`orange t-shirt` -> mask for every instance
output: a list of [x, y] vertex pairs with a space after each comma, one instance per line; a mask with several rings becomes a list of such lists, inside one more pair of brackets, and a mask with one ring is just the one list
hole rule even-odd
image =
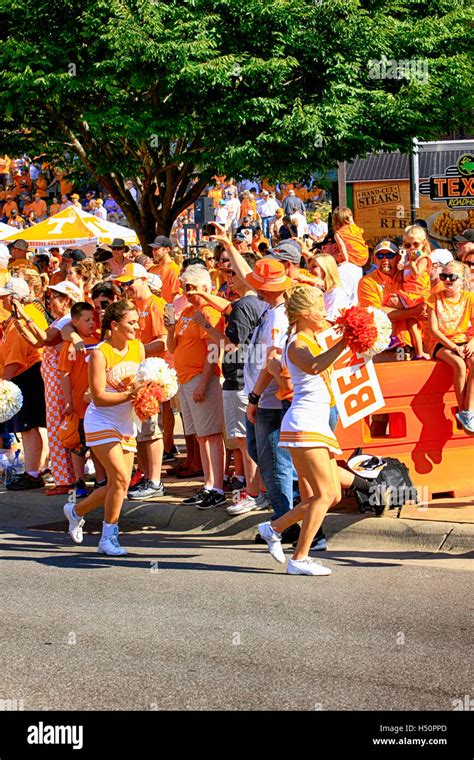
[[254, 218], [256, 218], [257, 214], [257, 207], [255, 199], [249, 198], [244, 198], [241, 203], [241, 218], [247, 216], [250, 209], [253, 210]]
[[214, 208], [215, 207], [217, 207], [219, 200], [222, 200], [223, 194], [222, 196], [222, 191], [220, 187], [216, 187], [214, 188], [209, 190], [208, 192], [208, 196], [212, 199]]
[[6, 201], [3, 207], [3, 215], [7, 217], [7, 219], [9, 219], [11, 215], [12, 210], [16, 210], [18, 213], [18, 207], [16, 202], [14, 201]]
[[47, 198], [48, 194], [47, 189], [48, 191], [48, 183], [47, 179], [43, 178], [38, 178], [36, 181], [36, 192], [40, 194], [42, 198]]
[[365, 242], [363, 235], [363, 229], [359, 227], [356, 224], [352, 223], [343, 226], [335, 232], [340, 235], [346, 247], [349, 262], [361, 267], [367, 263], [369, 255], [368, 247]]
[[[400, 290], [400, 281], [399, 277], [391, 278], [383, 274], [378, 270], [376, 270], [361, 278], [358, 287], [358, 301], [360, 306], [372, 306], [381, 309], [386, 299], [392, 294]], [[392, 328], [393, 332], [399, 339], [402, 343], [412, 346], [412, 340], [405, 320], [401, 320], [392, 323]]]
[[31, 345], [20, 335], [15, 326], [13, 320], [7, 323], [2, 339], [0, 351], [0, 364], [1, 376], [3, 376], [4, 368], [11, 364], [19, 364], [19, 368], [15, 373], [14, 377], [22, 373], [41, 360], [41, 356], [39, 350]]
[[30, 210], [35, 212], [37, 218], [43, 216], [47, 215], [47, 206], [45, 200], [39, 199], [34, 201], [31, 205]]
[[[435, 311], [440, 332], [454, 343], [461, 344], [467, 342], [474, 337], [474, 292], [462, 291], [460, 300], [457, 304], [453, 300], [446, 297], [445, 291], [432, 295], [428, 300], [428, 307]], [[429, 351], [432, 352], [439, 340], [430, 332], [430, 340]]]
[[150, 268], [150, 273], [159, 275], [162, 281], [162, 287], [161, 294], [166, 303], [172, 303], [176, 295], [181, 294], [181, 289], [179, 281], [180, 268], [175, 262], [171, 261], [156, 265]]
[[136, 336], [145, 346], [157, 338], [168, 333], [163, 323], [164, 308], [167, 302], [163, 299], [153, 294], [142, 309], [137, 307], [139, 318], [139, 331]]
[[[206, 331], [195, 323], [191, 318], [195, 311], [201, 311], [211, 325], [222, 332], [224, 328], [224, 321], [221, 313], [209, 306], [205, 306], [199, 309], [189, 304], [183, 311], [177, 323], [175, 330], [175, 349], [173, 357], [179, 383], [183, 384], [188, 382], [197, 375], [201, 374], [205, 365], [208, 352], [208, 347], [207, 343], [208, 335]], [[221, 375], [220, 367], [216, 363], [214, 374]]]
[[252, 241], [251, 246], [252, 250], [257, 254], [259, 253], [258, 249], [258, 245], [262, 243], [265, 243], [270, 249], [270, 243], [268, 239], [263, 236], [262, 237], [258, 239], [258, 240], [254, 238]]
[[78, 414], [79, 418], [83, 419], [88, 406], [83, 397], [89, 386], [88, 373], [88, 358], [92, 350], [97, 346], [98, 340], [97, 336], [92, 336], [83, 340], [86, 346], [86, 353], [81, 352], [77, 354], [76, 358], [73, 362], [68, 359], [69, 342], [63, 342], [58, 361], [58, 369], [62, 372], [69, 374], [71, 382], [72, 401], [73, 411]]
[[60, 212], [61, 206], [59, 203], [57, 204], [52, 203], [49, 209], [49, 213], [51, 217], [52, 216]]

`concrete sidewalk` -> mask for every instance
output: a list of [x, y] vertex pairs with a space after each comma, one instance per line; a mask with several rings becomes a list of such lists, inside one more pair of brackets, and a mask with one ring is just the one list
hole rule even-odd
[[[413, 551], [461, 554], [474, 551], [474, 499], [451, 500], [429, 504], [424, 508], [409, 506], [390, 511], [381, 518], [359, 514], [355, 500], [346, 499], [325, 517], [324, 530], [332, 548], [357, 547], [385, 550], [404, 549]], [[120, 526], [123, 531], [161, 531], [202, 535], [235, 536], [245, 540], [255, 538], [257, 523], [267, 520], [270, 512], [261, 511], [230, 518], [222, 507], [208, 511], [201, 511], [195, 507], [183, 506], [182, 500], [203, 485], [200, 481], [180, 481], [165, 477], [167, 496], [151, 501], [137, 502], [127, 501], [124, 506]], [[65, 531], [65, 524], [62, 508], [67, 496], [47, 496], [44, 491], [9, 492], [2, 487], [0, 491], [0, 530], [38, 528], [55, 531]], [[91, 512], [85, 523], [89, 532], [97, 532], [101, 527], [102, 511]]]

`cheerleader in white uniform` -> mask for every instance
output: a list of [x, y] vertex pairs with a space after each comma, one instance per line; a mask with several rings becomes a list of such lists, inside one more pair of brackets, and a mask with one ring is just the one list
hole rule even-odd
[[[69, 522], [69, 534], [76, 545], [82, 543], [84, 518], [87, 513], [100, 506], [104, 506], [104, 519], [102, 535], [97, 552], [114, 556], [126, 554], [126, 550], [118, 543], [118, 520], [130, 481], [136, 444], [136, 427], [132, 420], [132, 399], [138, 389], [134, 381], [140, 363], [145, 357], [144, 346], [135, 337], [139, 328], [136, 308], [130, 301], [122, 300], [107, 306], [102, 323], [102, 341], [92, 353], [89, 362], [89, 383], [92, 399], [86, 412], [84, 423], [86, 442], [94, 451], [107, 473], [107, 484], [92, 493], [78, 505], [68, 503], [64, 507], [64, 512]], [[110, 331], [110, 337], [104, 341], [105, 334]]]
[[282, 359], [282, 364], [287, 364], [294, 390], [294, 396], [291, 406], [282, 421], [279, 447], [289, 447], [298, 476], [301, 503], [273, 522], [262, 523], [258, 527], [260, 534], [266, 541], [273, 557], [283, 564], [286, 560], [281, 544], [281, 533], [293, 524], [302, 521], [300, 534], [293, 558], [288, 561], [287, 573], [303, 575], [327, 575], [331, 573], [329, 569], [316, 563], [308, 556], [311, 544], [329, 508], [339, 502], [341, 497], [341, 488], [335, 455], [343, 453], [329, 425], [330, 405], [334, 403], [330, 388], [330, 367], [345, 348], [345, 340], [341, 339], [330, 349], [323, 353], [316, 339], [316, 333], [320, 332], [326, 316], [322, 292], [316, 287], [298, 286], [290, 292], [287, 303], [287, 311], [291, 332]]

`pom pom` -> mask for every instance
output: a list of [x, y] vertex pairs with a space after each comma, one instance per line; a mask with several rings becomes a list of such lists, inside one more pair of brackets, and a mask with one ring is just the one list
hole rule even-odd
[[178, 391], [177, 375], [174, 369], [170, 368], [165, 360], [157, 357], [150, 357], [140, 363], [135, 380], [138, 383], [148, 383], [153, 382], [160, 386], [163, 390], [164, 395], [163, 402], [171, 399]]
[[15, 383], [1, 379], [0, 384], [0, 422], [5, 422], [11, 419], [21, 408], [23, 404], [23, 396], [21, 390]]
[[141, 388], [133, 399], [132, 404], [134, 410], [139, 420], [143, 421], [158, 413], [160, 404], [161, 403], [166, 400], [162, 387], [156, 383], [150, 382]]
[[371, 357], [387, 349], [389, 345], [392, 330], [391, 323], [387, 315], [382, 311], [373, 307], [367, 307], [354, 306], [343, 311], [335, 323], [336, 329], [346, 338], [348, 346], [353, 352]]
[[177, 376], [175, 370], [169, 367], [165, 360], [155, 357], [151, 357], [140, 363], [135, 380], [136, 383], [146, 383], [137, 393], [132, 402], [133, 408], [138, 419], [142, 421], [152, 416], [158, 412], [161, 403], [170, 399], [177, 393], [178, 389]]

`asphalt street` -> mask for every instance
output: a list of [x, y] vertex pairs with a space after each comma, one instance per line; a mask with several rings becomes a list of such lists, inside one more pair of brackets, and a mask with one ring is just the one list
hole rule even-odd
[[34, 529], [4, 532], [0, 538], [1, 587], [0, 598], [2, 665], [0, 679], [0, 699], [20, 700], [24, 710], [217, 710], [453, 710], [453, 701], [471, 694], [469, 615], [470, 557], [410, 552], [382, 552], [334, 547], [320, 558], [334, 573], [328, 577], [287, 577], [283, 566], [274, 563], [264, 547], [234, 538], [164, 534], [151, 531], [125, 533], [120, 541], [130, 550], [128, 557], [112, 558], [96, 554], [98, 535], [87, 535], [81, 547], [73, 546], [62, 532]]

